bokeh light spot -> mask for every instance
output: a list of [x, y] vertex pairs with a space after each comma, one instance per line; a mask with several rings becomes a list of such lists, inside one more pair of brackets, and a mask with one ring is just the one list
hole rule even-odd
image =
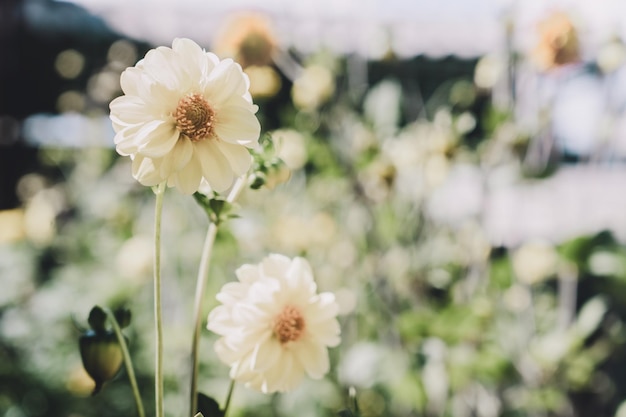
[[130, 42], [122, 39], [115, 42], [111, 45], [108, 51], [107, 58], [110, 63], [114, 65], [118, 65], [122, 68], [134, 65], [137, 60], [137, 50], [135, 46]]
[[60, 76], [66, 79], [73, 79], [79, 76], [83, 71], [85, 63], [85, 58], [81, 53], [73, 49], [68, 49], [59, 53], [55, 61], [55, 68]]
[[101, 103], [107, 103], [116, 95], [120, 88], [119, 79], [119, 74], [112, 71], [103, 71], [92, 76], [88, 81], [87, 90], [89, 96], [95, 101]]
[[56, 108], [60, 113], [73, 112], [82, 112], [85, 107], [85, 98], [83, 94], [77, 91], [70, 90], [63, 93], [57, 98]]

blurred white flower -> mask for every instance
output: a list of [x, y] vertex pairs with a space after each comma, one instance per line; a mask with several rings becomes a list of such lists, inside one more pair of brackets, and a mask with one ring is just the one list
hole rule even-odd
[[117, 270], [119, 275], [125, 277], [141, 282], [145, 278], [150, 277], [152, 270], [153, 256], [153, 244], [151, 237], [143, 236], [134, 236], [123, 243], [117, 252], [116, 261]]
[[338, 370], [338, 377], [341, 383], [347, 386], [353, 386], [365, 389], [370, 388], [378, 382], [381, 374], [381, 367], [384, 362], [385, 356], [385, 351], [384, 346], [369, 342], [358, 342], [352, 346], [343, 357]]
[[283, 160], [289, 169], [293, 170], [297, 170], [303, 167], [306, 163], [308, 159], [308, 155], [304, 136], [298, 131], [291, 129], [279, 129], [272, 132], [272, 138], [274, 139], [277, 152], [277, 156]]
[[125, 95], [110, 102], [111, 118], [116, 135], [115, 142], [118, 153], [132, 157], [132, 174], [142, 185], [153, 186], [164, 181], [188, 194], [196, 192], [203, 177], [215, 191], [223, 191], [230, 187], [235, 177], [243, 175], [250, 167], [251, 157], [247, 149], [257, 146], [261, 126], [255, 115], [258, 106], [253, 105], [249, 90], [249, 81], [239, 65], [230, 59], [219, 60], [216, 55], [204, 51], [190, 39], [174, 39], [172, 48], [162, 47], [151, 50], [136, 65], [125, 70], [121, 76], [121, 86]]
[[476, 86], [482, 89], [489, 89], [494, 88], [504, 75], [506, 70], [506, 63], [503, 57], [492, 54], [488, 54], [479, 59], [476, 65], [474, 75], [474, 82]]
[[512, 258], [512, 263], [513, 269], [516, 275], [521, 282], [527, 285], [535, 284], [543, 281], [556, 273], [558, 262], [558, 255], [555, 249], [549, 242], [541, 241], [529, 241], [515, 251]]
[[277, 246], [286, 250], [305, 251], [314, 247], [325, 247], [334, 241], [337, 231], [337, 224], [330, 214], [324, 211], [315, 213], [302, 213], [295, 215], [285, 215], [280, 221], [275, 223], [271, 234]]
[[294, 103], [298, 108], [306, 110], [315, 110], [323, 104], [328, 101], [335, 91], [335, 84], [332, 72], [326, 67], [319, 65], [312, 65], [303, 69], [301, 75], [294, 81], [292, 89], [292, 98]]
[[332, 293], [317, 294], [317, 289], [310, 266], [306, 260], [298, 257], [292, 259], [274, 253], [256, 265], [245, 264], [236, 271], [238, 282], [227, 283], [216, 297], [222, 304], [210, 312], [207, 328], [221, 336], [214, 346], [220, 360], [231, 366], [230, 377], [264, 393], [282, 392], [294, 389], [306, 373], [312, 378], [321, 379], [330, 369], [327, 347], [337, 346], [340, 341], [340, 327], [336, 318], [339, 308]]

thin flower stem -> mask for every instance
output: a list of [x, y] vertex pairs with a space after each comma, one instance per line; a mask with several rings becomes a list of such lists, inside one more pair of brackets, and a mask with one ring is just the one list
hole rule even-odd
[[156, 199], [155, 206], [155, 226], [154, 239], [155, 243], [154, 254], [154, 308], [155, 318], [156, 344], [155, 367], [155, 387], [156, 417], [163, 417], [164, 413], [163, 408], [163, 402], [164, 398], [163, 391], [163, 329], [162, 316], [161, 293], [161, 219], [164, 193], [166, 185], [164, 181], [155, 188]]
[[191, 388], [190, 395], [191, 415], [197, 412], [197, 394], [198, 354], [201, 325], [202, 304], [202, 300], [206, 283], [206, 278], [214, 243], [218, 227], [215, 223], [211, 223], [208, 228], [199, 269], [195, 295], [194, 310], [194, 330], [193, 334], [191, 355], [192, 365]]
[[[202, 253], [197, 279], [194, 306], [194, 329], [192, 338], [191, 359], [190, 407], [190, 411], [189, 415], [194, 416], [197, 411], [197, 396], [198, 390], [197, 386], [198, 374], [198, 359], [199, 343], [202, 319], [202, 305], [206, 284], [208, 280], [208, 272], [215, 239], [218, 228], [217, 224], [212, 222], [209, 226], [207, 232]], [[229, 203], [234, 202], [241, 192], [246, 182], [247, 175], [245, 175], [237, 179], [225, 201]]]
[[137, 408], [138, 417], [145, 417], [145, 413], [143, 403], [139, 391], [130, 354], [124, 337], [114, 314], [107, 308], [103, 308], [103, 309], [110, 321], [119, 343], [121, 347], [127, 373], [129, 378]]
[[234, 391], [235, 381], [233, 378], [230, 383], [230, 384], [227, 396], [224, 407], [222, 411], [222, 417], [226, 417], [231, 401], [233, 392]]

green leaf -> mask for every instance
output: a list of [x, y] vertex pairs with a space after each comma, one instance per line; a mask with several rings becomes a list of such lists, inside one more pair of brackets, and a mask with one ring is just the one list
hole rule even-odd
[[224, 412], [220, 408], [216, 400], [204, 394], [199, 392], [198, 394], [197, 403], [198, 412], [202, 414], [205, 417], [224, 417]]

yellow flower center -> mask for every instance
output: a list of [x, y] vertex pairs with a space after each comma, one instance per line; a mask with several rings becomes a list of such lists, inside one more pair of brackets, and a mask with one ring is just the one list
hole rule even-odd
[[195, 93], [191, 93], [180, 99], [178, 103], [174, 116], [176, 121], [176, 125], [180, 132], [187, 136], [191, 140], [195, 142], [213, 136], [214, 132], [213, 128], [215, 116], [215, 112], [201, 94]]
[[285, 344], [289, 342], [297, 341], [301, 337], [304, 332], [305, 326], [305, 321], [300, 311], [295, 307], [291, 306], [287, 306], [274, 318], [273, 327], [273, 332], [275, 336], [279, 340], [281, 344]]

